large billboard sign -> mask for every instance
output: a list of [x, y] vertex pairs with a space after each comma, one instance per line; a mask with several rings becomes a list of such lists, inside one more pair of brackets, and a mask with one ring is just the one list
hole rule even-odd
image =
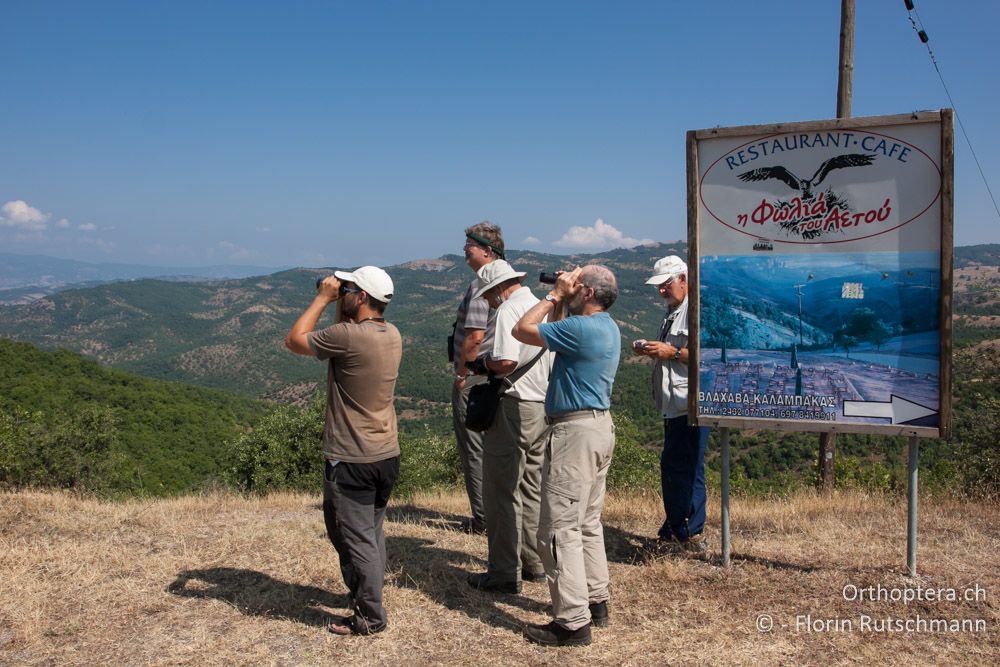
[[855, 432], [946, 437], [950, 427], [950, 390], [953, 124], [951, 110], [903, 115], [692, 131], [688, 133], [691, 341], [691, 359], [700, 372], [691, 374], [690, 411], [700, 424], [807, 431]]

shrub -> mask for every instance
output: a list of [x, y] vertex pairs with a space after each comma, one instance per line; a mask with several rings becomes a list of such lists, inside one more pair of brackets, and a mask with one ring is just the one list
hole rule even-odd
[[418, 491], [452, 487], [460, 483], [462, 476], [461, 464], [454, 438], [439, 436], [426, 427], [422, 433], [400, 433], [401, 460], [399, 481], [393, 491], [393, 495], [398, 497], [409, 496]]
[[660, 490], [659, 453], [641, 446], [641, 434], [635, 423], [622, 413], [613, 413], [616, 443], [612, 463], [608, 474], [607, 485], [609, 489], [620, 490]]
[[228, 474], [228, 481], [241, 490], [260, 494], [281, 490], [314, 491], [320, 487], [322, 480], [322, 459], [320, 447], [323, 429], [323, 402], [315, 401], [306, 409], [284, 405], [276, 408], [262, 419], [255, 429], [239, 437], [229, 445], [234, 463]]
[[[230, 443], [231, 455], [235, 462], [228, 475], [228, 481], [241, 490], [261, 494], [280, 490], [317, 491], [322, 485], [322, 463], [321, 444], [323, 431], [324, 403], [317, 400], [306, 409], [287, 406], [278, 407], [264, 417], [255, 429]], [[400, 433], [401, 465], [400, 478], [394, 490], [394, 495], [408, 495], [416, 491], [456, 485], [461, 473], [457, 450], [452, 439], [438, 436], [426, 428], [419, 434]]]
[[9, 488], [40, 487], [69, 489], [98, 492], [117, 492], [134, 490], [135, 482], [126, 462], [118, 430], [118, 420], [113, 410], [102, 408], [86, 408], [73, 415], [60, 415], [54, 420], [57, 426], [49, 426], [41, 413], [15, 408], [8, 412], [0, 413], [0, 487]]

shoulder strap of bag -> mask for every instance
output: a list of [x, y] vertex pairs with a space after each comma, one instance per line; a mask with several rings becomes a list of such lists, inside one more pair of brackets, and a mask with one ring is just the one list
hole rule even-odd
[[547, 349], [543, 347], [531, 360], [524, 365], [518, 368], [512, 373], [502, 379], [502, 383], [505, 385], [504, 390], [511, 388], [522, 376], [526, 374], [529, 369], [547, 352]]

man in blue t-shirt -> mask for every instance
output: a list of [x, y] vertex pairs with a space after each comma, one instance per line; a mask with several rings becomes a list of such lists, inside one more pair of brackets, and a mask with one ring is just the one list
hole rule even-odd
[[[601, 627], [608, 625], [608, 571], [601, 518], [607, 477], [615, 444], [614, 428], [609, 410], [613, 383], [620, 358], [621, 344], [619, 328], [607, 312], [618, 296], [615, 275], [605, 266], [590, 265], [560, 274], [552, 291], [522, 317], [511, 332], [518, 341], [552, 350], [555, 356], [545, 400], [546, 419], [550, 426], [543, 467], [538, 540], [550, 590], [554, 620], [544, 625], [526, 626], [525, 637], [535, 643], [556, 646], [586, 645], [591, 643], [591, 624]], [[558, 320], [552, 313], [561, 305], [567, 309], [571, 317]]]

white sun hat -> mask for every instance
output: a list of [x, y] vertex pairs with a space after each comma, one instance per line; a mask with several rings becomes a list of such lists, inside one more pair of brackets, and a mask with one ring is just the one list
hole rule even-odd
[[498, 285], [508, 280], [516, 278], [523, 278], [527, 273], [515, 271], [507, 261], [498, 259], [481, 267], [477, 273], [481, 286], [473, 298], [480, 298], [489, 290]]

